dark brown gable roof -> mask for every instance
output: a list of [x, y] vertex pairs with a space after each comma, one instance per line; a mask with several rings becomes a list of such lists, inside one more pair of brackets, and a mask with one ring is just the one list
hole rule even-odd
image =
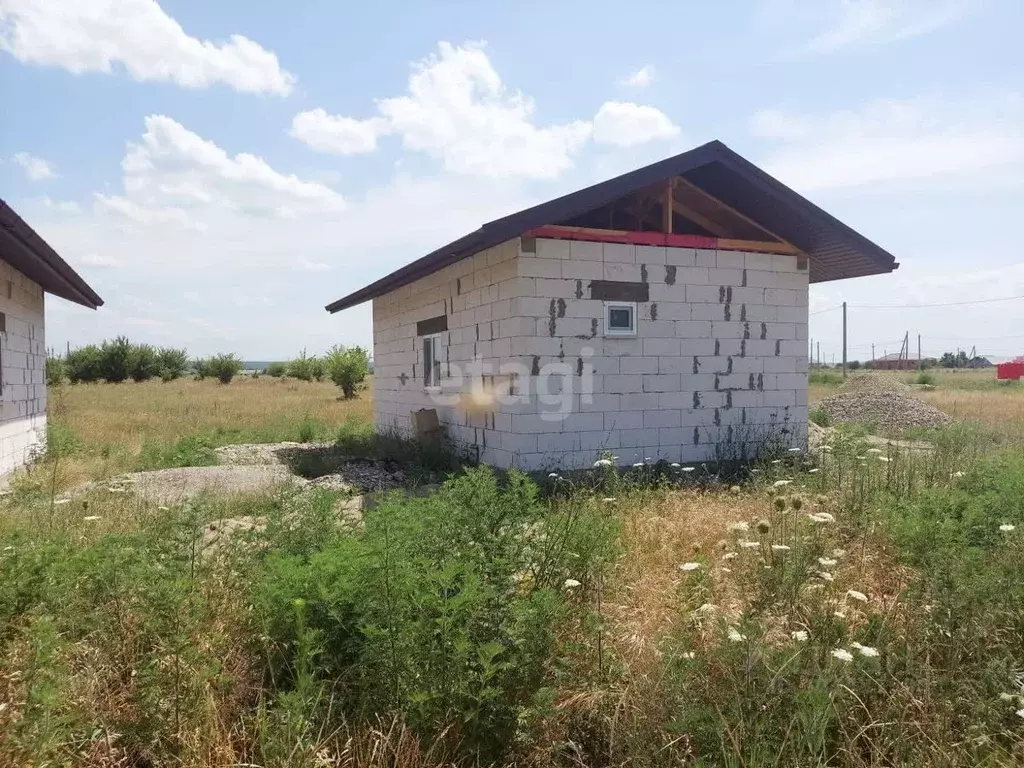
[[0, 199], [0, 258], [37, 283], [47, 292], [93, 309], [102, 305], [103, 301], [95, 291], [4, 201]]
[[718, 140], [695, 149], [485, 224], [479, 229], [328, 305], [326, 309], [333, 313], [354, 306], [408, 284], [446, 266], [540, 226], [562, 222], [606, 205], [613, 201], [679, 175], [758, 224], [810, 255], [810, 280], [818, 282], [892, 272], [899, 266], [893, 256], [743, 158]]

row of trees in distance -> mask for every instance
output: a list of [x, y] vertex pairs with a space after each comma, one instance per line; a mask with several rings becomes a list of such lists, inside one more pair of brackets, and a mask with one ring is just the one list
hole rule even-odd
[[[95, 382], [119, 383], [129, 380], [141, 382], [159, 378], [166, 383], [189, 374], [199, 380], [213, 378], [226, 385], [245, 369], [243, 361], [234, 353], [226, 353], [190, 360], [185, 349], [133, 343], [126, 337], [120, 336], [99, 345], [92, 344], [72, 350], [63, 356], [48, 355], [46, 362], [47, 384], [56, 385], [66, 380], [73, 384]], [[304, 349], [298, 358], [287, 363], [271, 363], [264, 373], [274, 377], [287, 376], [306, 381], [329, 379], [340, 388], [347, 399], [353, 397], [369, 372], [369, 355], [362, 347], [344, 347], [339, 345], [331, 348], [321, 357], [307, 356]]]

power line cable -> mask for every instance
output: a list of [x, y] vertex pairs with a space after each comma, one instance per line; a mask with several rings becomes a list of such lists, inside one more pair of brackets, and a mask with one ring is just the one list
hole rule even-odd
[[905, 305], [850, 305], [850, 308], [857, 309], [908, 309], [938, 307], [955, 306], [1001, 302], [1022, 299], [1024, 299], [1024, 295], [1017, 295], [1008, 297], [940, 303]]

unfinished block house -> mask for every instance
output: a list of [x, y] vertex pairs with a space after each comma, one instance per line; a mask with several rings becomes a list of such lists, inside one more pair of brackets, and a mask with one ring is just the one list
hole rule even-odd
[[335, 312], [373, 300], [374, 414], [378, 428], [411, 431], [415, 412], [432, 409], [449, 438], [488, 464], [532, 470], [588, 466], [603, 454], [616, 456], [621, 464], [645, 461], [693, 462], [752, 458], [768, 444], [804, 447], [807, 427], [808, 283], [892, 272], [897, 266], [894, 257], [716, 141], [682, 154], [492, 222], [326, 307]]
[[68, 264], [4, 202], [0, 199], [0, 478], [4, 477], [46, 449], [46, 362], [44, 294], [49, 293], [93, 309], [103, 304], [102, 300]]

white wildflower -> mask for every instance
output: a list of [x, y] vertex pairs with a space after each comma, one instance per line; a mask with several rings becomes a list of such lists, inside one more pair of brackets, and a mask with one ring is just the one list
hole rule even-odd
[[724, 554], [723, 557], [724, 560], [729, 560], [733, 559], [738, 556], [738, 553], [734, 551], [731, 551]]
[[724, 573], [732, 573], [732, 569], [726, 567], [722, 567], [721, 570]]
[[761, 473], [762, 470], [758, 469], [752, 469], [751, 471], [752, 473], [757, 474]]
[[127, 491], [124, 488], [111, 486], [107, 488], [108, 492], [113, 493], [124, 493]]
[[831, 556], [835, 558], [842, 558], [846, 553], [845, 549], [836, 548], [831, 551]]
[[822, 571], [824, 572], [818, 572], [817, 575], [818, 577], [827, 582], [831, 582], [835, 579], [832, 573]]
[[670, 467], [674, 468], [678, 468], [681, 466], [680, 463], [676, 462], [672, 462], [670, 465]]
[[695, 658], [695, 652], [691, 651], [687, 651], [689, 652], [683, 652], [682, 654], [682, 658], [687, 660], [691, 660]]
[[706, 615], [714, 613], [718, 609], [715, 605], [708, 603], [703, 604], [694, 611], [695, 614], [701, 614]]
[[1003, 524], [998, 527], [1001, 532], [1011, 532], [1015, 530], [1015, 526], [1007, 523], [1008, 524]]
[[635, 468], [641, 468], [645, 466], [644, 462], [637, 462], [632, 465]]
[[866, 460], [867, 456], [865, 455], [857, 455], [855, 458], [862, 461], [865, 460]]
[[787, 450], [792, 453], [798, 453], [802, 451], [803, 450], [799, 447], [791, 447], [791, 448]]
[[888, 457], [884, 456], [877, 456], [877, 459], [882, 462], [889, 462], [892, 460]]
[[558, 478], [559, 476], [557, 472], [552, 472], [547, 476], [550, 478]]
[[680, 565], [679, 568], [681, 571], [688, 572], [697, 570], [702, 567], [701, 563], [697, 562], [688, 562]]
[[646, 462], [650, 462], [652, 460], [651, 457], [645, 457], [644, 461]]
[[159, 506], [157, 507], [158, 511], [169, 511], [169, 507], [165, 506]]
[[803, 630], [796, 630], [789, 633], [792, 639], [800, 642], [804, 642], [808, 640], [809, 636], [807, 631]]
[[610, 467], [612, 464], [611, 460], [607, 459], [600, 459], [595, 461], [593, 465], [594, 468], [606, 467]]
[[781, 464], [781, 460], [779, 459], [775, 459], [777, 460], [773, 460], [770, 462], [772, 465], [776, 465]]
[[760, 547], [760, 542], [756, 541], [740, 541], [738, 543], [741, 548], [755, 548]]
[[856, 642], [854, 642], [850, 645], [857, 650], [862, 656], [869, 657], [878, 657], [879, 653], [877, 649], [873, 647], [865, 646]]
[[1015, 714], [1019, 717], [1023, 719], [1024, 719], [1024, 709], [1019, 709], [1021, 710], [1017, 710]]
[[734, 627], [730, 627], [728, 631], [728, 639], [732, 642], [743, 642], [747, 640], [746, 636], [742, 634]]
[[816, 513], [807, 514], [807, 518], [812, 522], [818, 524], [824, 524], [833, 523], [835, 520], [834, 516], [829, 513], [821, 512]]
[[959, 478], [963, 477], [965, 473], [961, 471], [957, 471], [953, 473], [952, 473], [951, 477], [958, 478]]
[[883, 453], [882, 449], [876, 448], [871, 448], [866, 450], [866, 453], [871, 454], [879, 454]]
[[67, 498], [61, 498], [63, 499], [58, 499], [53, 502], [54, 505], [63, 505], [68, 503], [72, 500]]
[[791, 551], [791, 547], [787, 545], [779, 544], [773, 544], [771, 547], [772, 550], [778, 552], [786, 552]]
[[1000, 701], [1007, 702], [1012, 702], [1016, 699], [1014, 695], [1004, 692], [999, 694]]
[[819, 467], [815, 467], [808, 470], [808, 473], [812, 474], [817, 473], [821, 471]]
[[836, 659], [846, 662], [853, 660], [853, 655], [848, 651], [841, 648], [837, 648], [831, 651], [831, 655]]
[[821, 566], [826, 567], [833, 567], [837, 564], [837, 560], [830, 558], [822, 557], [818, 558], [818, 562]]
[[687, 473], [693, 472], [696, 468], [692, 466], [681, 467], [681, 471]]
[[606, 497], [602, 499], [603, 504], [604, 503], [614, 503], [617, 501], [616, 497]]
[[840, 619], [844, 619], [847, 617], [846, 616], [845, 612], [841, 611], [835, 611], [833, 614], [834, 617]]
[[93, 515], [89, 515], [91, 516], [87, 516], [83, 517], [83, 521], [90, 522], [92, 522], [97, 521], [101, 519], [101, 516]]
[[823, 452], [831, 452], [832, 450], [832, 446], [830, 445], [826, 445], [822, 447]]
[[572, 589], [581, 586], [581, 582], [575, 579], [569, 578], [563, 582], [563, 587], [567, 589]]
[[862, 602], [868, 602], [868, 596], [862, 592], [853, 589], [849, 589], [846, 594], [850, 598], [857, 601]]
[[774, 482], [772, 486], [776, 488], [785, 486], [790, 484], [793, 481], [786, 479], [782, 479]]
[[745, 532], [749, 530], [749, 523], [744, 521], [733, 523], [728, 526], [728, 532]]

